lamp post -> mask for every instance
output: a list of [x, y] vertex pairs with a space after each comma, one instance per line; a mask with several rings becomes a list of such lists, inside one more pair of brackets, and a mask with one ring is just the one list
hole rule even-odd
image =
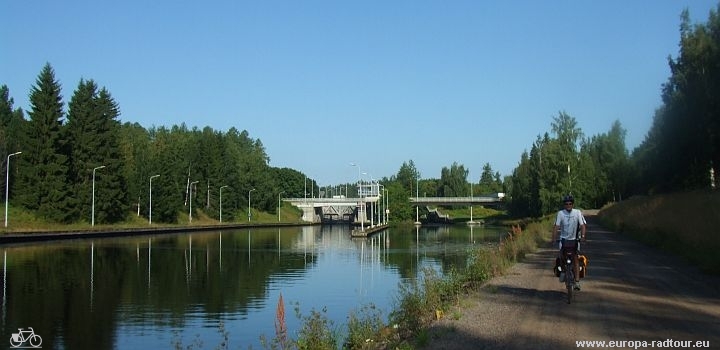
[[[370, 228], [374, 227], [374, 210], [375, 206], [377, 203], [376, 201], [372, 201], [371, 203], [370, 201]], [[370, 197], [374, 197], [373, 180], [374, 182], [374, 180], [370, 174], [366, 174], [368, 175], [370, 179], [369, 184], [369, 193]]]
[[473, 184], [474, 183], [470, 182], [470, 187], [471, 191], [470, 200], [471, 200], [470, 205], [470, 221], [467, 222], [467, 224], [472, 225], [476, 223], [473, 219], [473, 203], [474, 197], [473, 188]]
[[4, 226], [7, 227], [8, 225], [8, 206], [9, 184], [9, 177], [10, 161], [10, 157], [13, 156], [23, 153], [19, 151], [8, 155], [7, 157], [6, 168], [7, 166], [6, 173], [6, 183], [5, 204], [5, 217]]
[[362, 184], [361, 177], [361, 171], [359, 165], [355, 163], [350, 163], [351, 166], [357, 167], [358, 171], [358, 196], [361, 200], [359, 204], [358, 217], [361, 223], [361, 230], [364, 231], [364, 219], [365, 218], [360, 215], [364, 215], [364, 200], [362, 200], [362, 195], [361, 182]]
[[220, 223], [222, 223], [222, 192], [223, 188], [226, 188], [230, 186], [228, 185], [223, 185], [225, 186], [221, 186], [219, 192], [220, 192], [219, 197], [220, 195], [219, 202], [219, 209], [220, 207], [219, 215]]
[[285, 191], [284, 190], [278, 193], [278, 221], [279, 223], [281, 219], [280, 216], [280, 210], [281, 206], [280, 197]]
[[200, 182], [198, 181], [194, 181], [189, 184], [189, 198], [189, 222], [192, 223], [192, 204], [193, 190], [193, 186], [198, 183]]
[[389, 224], [389, 216], [390, 212], [389, 205], [389, 189], [384, 189], [385, 193], [386, 193], [385, 208], [386, 208], [385, 211], [386, 216], [385, 217], [385, 223], [388, 224]]
[[419, 221], [419, 205], [417, 202], [418, 200], [419, 202], [419, 177], [420, 176], [416, 177], [416, 221], [414, 224], [416, 225], [420, 225], [421, 224]]
[[104, 165], [93, 168], [92, 189], [92, 207], [91, 212], [92, 210], [91, 219], [91, 226], [95, 227], [94, 226], [95, 218], [94, 218], [95, 198], [95, 174], [96, 170], [100, 169], [105, 168], [105, 165]]
[[161, 175], [157, 174], [159, 175], [154, 175], [149, 178], [149, 223], [151, 226], [152, 222], [152, 180], [155, 178], [159, 177]]
[[251, 192], [255, 190], [255, 188], [252, 188], [252, 189], [248, 191], [248, 222], [252, 221], [251, 220], [251, 210], [250, 212], [251, 204]]
[[355, 163], [350, 163], [351, 166], [356, 167], [357, 167], [358, 171], [358, 197], [360, 197], [360, 191], [361, 175], [361, 171], [359, 165]]

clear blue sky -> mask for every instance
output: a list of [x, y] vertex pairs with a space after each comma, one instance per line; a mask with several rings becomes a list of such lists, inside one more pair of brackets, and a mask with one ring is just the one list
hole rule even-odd
[[471, 171], [469, 180], [477, 181], [486, 162], [503, 175], [509, 175], [538, 135], [549, 132], [552, 118], [563, 110], [576, 119], [587, 137], [607, 132], [615, 119], [627, 129], [627, 146], [631, 151], [643, 141], [660, 101], [661, 86], [670, 75], [667, 58], [678, 54], [680, 12], [688, 7], [693, 22], [706, 22], [710, 9], [717, 9], [718, 0], [593, 1], [165, 1], [6, 0], [0, 11], [0, 83], [8, 86], [16, 106], [29, 110], [28, 94], [46, 61], [54, 67], [67, 104], [82, 77], [107, 87], [121, 107], [121, 122], [139, 122], [143, 127], [180, 125], [226, 131], [232, 127], [248, 131], [251, 137], [262, 140], [273, 166], [294, 168], [316, 179], [321, 185], [357, 181], [358, 169], [349, 165], [352, 161], [374, 178], [395, 175], [404, 161], [413, 160], [424, 178], [439, 178], [441, 169], [457, 161]]

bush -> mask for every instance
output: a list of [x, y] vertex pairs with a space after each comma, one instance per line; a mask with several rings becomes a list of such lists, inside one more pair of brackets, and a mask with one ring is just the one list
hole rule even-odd
[[382, 331], [385, 327], [382, 317], [382, 312], [372, 304], [361, 307], [359, 311], [352, 311], [348, 318], [348, 337], [343, 348], [350, 349], [373, 349], [375, 345], [386, 341], [386, 337], [390, 334], [384, 334]]

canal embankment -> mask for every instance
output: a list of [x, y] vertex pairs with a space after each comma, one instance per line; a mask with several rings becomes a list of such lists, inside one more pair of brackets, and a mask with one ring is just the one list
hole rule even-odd
[[316, 224], [295, 222], [296, 223], [264, 223], [222, 224], [202, 225], [180, 226], [162, 226], [142, 228], [138, 227], [134, 228], [108, 228], [73, 230], [41, 231], [18, 231], [0, 235], [0, 244], [15, 244], [62, 240], [102, 238], [134, 236], [170, 234], [190, 232], [229, 230], [250, 228], [279, 227], [306, 226]]

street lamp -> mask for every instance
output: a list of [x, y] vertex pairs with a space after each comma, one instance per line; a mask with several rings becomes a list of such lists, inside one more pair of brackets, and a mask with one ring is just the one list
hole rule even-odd
[[389, 216], [390, 212], [389, 205], [389, 189], [384, 189], [385, 193], [386, 193], [385, 208], [385, 215], [386, 213], [385, 219], [385, 223], [388, 224], [389, 224]]
[[105, 165], [104, 165], [93, 168], [92, 189], [92, 207], [91, 212], [92, 210], [91, 221], [91, 226], [94, 226], [95, 218], [94, 218], [95, 198], [95, 174], [96, 170], [100, 169], [105, 168]]
[[221, 186], [219, 191], [220, 193], [220, 214], [219, 212], [220, 223], [222, 223], [222, 192], [223, 188], [229, 187], [229, 185], [223, 185], [225, 186]]
[[251, 192], [255, 190], [255, 188], [249, 190], [248, 195], [248, 222], [250, 222], [251, 218], [251, 214], [250, 210], [251, 206]]
[[7, 157], [6, 168], [7, 166], [6, 175], [6, 183], [5, 204], [5, 219], [4, 226], [7, 227], [8, 225], [8, 205], [9, 183], [9, 177], [10, 161], [10, 157], [13, 156], [23, 153], [19, 151], [8, 155]]
[[189, 200], [189, 222], [192, 223], [192, 204], [193, 190], [193, 186], [198, 183], [200, 182], [198, 181], [194, 181], [189, 184], [190, 197]]
[[161, 175], [154, 175], [149, 178], [149, 223], [151, 226], [152, 222], [152, 180], [155, 178], [159, 177]]
[[361, 176], [361, 171], [359, 165], [355, 163], [350, 163], [351, 166], [357, 167], [358, 171], [358, 195], [360, 198], [359, 190], [360, 190]]
[[419, 200], [419, 174], [416, 178], [416, 220], [414, 224], [416, 225], [420, 225], [421, 224], [419, 221], [419, 204], [417, 203]]
[[281, 193], [282, 195], [285, 191], [284, 190], [278, 193], [278, 222], [280, 222], [280, 207], [281, 209], [280, 205], [281, 205], [280, 199]]
[[473, 184], [471, 181], [470, 185], [471, 193], [470, 199], [471, 197], [470, 214], [470, 224], [475, 224], [475, 222], [473, 220], [473, 207], [474, 195], [473, 188]]

